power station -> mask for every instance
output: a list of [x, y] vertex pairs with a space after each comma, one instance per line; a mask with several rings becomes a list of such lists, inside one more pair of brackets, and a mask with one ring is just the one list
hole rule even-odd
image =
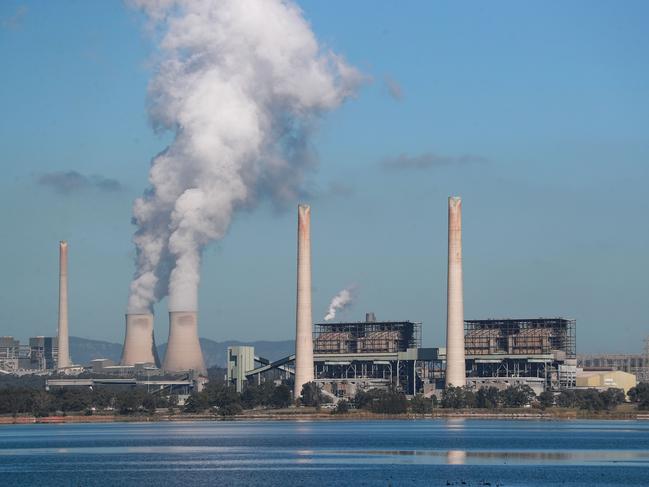
[[[241, 393], [249, 382], [258, 383], [266, 380], [283, 381], [292, 384], [294, 397], [299, 397], [305, 383], [314, 382], [332, 397], [353, 397], [358, 391], [374, 388], [396, 388], [408, 394], [434, 394], [448, 387], [505, 387], [509, 385], [525, 383], [538, 392], [575, 386], [578, 370], [576, 356], [576, 320], [556, 318], [464, 320], [462, 237], [462, 199], [452, 195], [448, 200], [448, 234], [446, 347], [422, 348], [423, 324], [415, 320], [378, 320], [373, 312], [367, 313], [364, 321], [312, 323], [311, 207], [299, 204], [297, 210], [295, 353], [273, 361], [256, 355], [253, 347], [240, 346], [228, 348], [227, 380]], [[125, 336], [119, 365], [102, 358], [93, 359], [92, 370], [95, 374], [124, 377], [136, 377], [166, 374], [181, 376], [181, 383], [166, 384], [170, 387], [208, 375], [198, 333], [198, 312], [191, 310], [169, 310], [169, 335], [164, 361], [160, 361], [155, 343], [154, 316], [151, 312], [129, 313], [125, 315]], [[35, 337], [29, 347], [23, 347], [11, 337], [0, 337], [0, 370], [12, 373], [23, 369], [55, 370], [69, 374], [83, 369], [72, 365], [69, 352], [68, 293], [68, 244], [62, 240], [59, 246], [59, 300], [57, 338]], [[56, 379], [56, 385], [80, 385], [69, 379]]]

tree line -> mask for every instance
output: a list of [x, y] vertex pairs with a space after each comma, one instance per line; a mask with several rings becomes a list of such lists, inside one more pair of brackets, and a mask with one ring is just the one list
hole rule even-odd
[[[96, 411], [110, 411], [120, 414], [152, 414], [160, 408], [166, 408], [173, 412], [180, 410], [187, 413], [202, 413], [208, 411], [223, 416], [237, 415], [244, 411], [259, 408], [273, 409], [286, 408], [293, 403], [291, 391], [288, 385], [266, 382], [259, 385], [248, 385], [241, 394], [223, 382], [213, 381], [208, 383], [203, 391], [191, 394], [183, 406], [179, 409], [177, 396], [164, 396], [147, 392], [144, 387], [124, 388], [117, 387], [83, 388], [57, 388], [50, 391], [23, 387], [9, 386], [0, 390], [0, 414], [31, 414], [35, 416], [74, 413], [92, 414]], [[346, 414], [351, 409], [363, 410], [381, 414], [430, 414], [435, 408], [454, 409], [487, 409], [518, 408], [532, 405], [541, 408], [561, 407], [597, 411], [612, 410], [626, 399], [621, 389], [609, 389], [601, 391], [590, 389], [564, 390], [557, 393], [546, 391], [537, 396], [528, 385], [515, 385], [504, 389], [489, 387], [473, 390], [467, 387], [450, 387], [444, 390], [439, 398], [417, 395], [409, 399], [402, 391], [375, 389], [358, 392], [352, 400], [338, 400], [332, 414]], [[304, 386], [297, 404], [318, 409], [333, 401], [312, 381]], [[629, 391], [628, 398], [640, 409], [649, 411], [649, 384], [642, 383]]]
[[140, 412], [153, 413], [159, 408], [174, 407], [178, 402], [178, 397], [174, 395], [168, 396], [162, 396], [150, 393], [140, 387], [126, 389], [105, 387], [97, 388], [58, 388], [47, 391], [30, 388], [8, 387], [0, 390], [0, 414], [31, 414], [37, 417], [42, 417], [54, 414], [81, 413], [91, 416], [95, 410], [114, 411], [120, 414], [132, 414]]

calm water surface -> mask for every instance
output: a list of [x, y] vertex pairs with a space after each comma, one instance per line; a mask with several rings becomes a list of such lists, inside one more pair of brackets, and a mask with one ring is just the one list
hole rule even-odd
[[25, 425], [0, 426], [0, 485], [23, 486], [183, 486], [206, 485], [249, 486], [321, 486], [325, 485], [442, 486], [543, 486], [548, 485], [579, 486], [602, 485], [649, 486], [649, 421], [519, 421], [455, 420], [291, 422], [212, 422]]

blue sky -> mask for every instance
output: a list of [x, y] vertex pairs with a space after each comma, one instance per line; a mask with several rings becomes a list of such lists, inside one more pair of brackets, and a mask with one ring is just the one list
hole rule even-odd
[[[298, 1], [319, 39], [372, 78], [355, 99], [322, 120], [314, 142], [321, 163], [310, 179], [313, 231], [314, 320], [321, 319], [333, 294], [352, 282], [358, 286], [357, 302], [342, 318], [359, 319], [370, 309], [381, 318], [423, 321], [425, 345], [444, 344], [446, 258], [446, 197], [455, 193], [464, 199], [465, 312], [466, 318], [564, 316], [578, 319], [578, 351], [640, 351], [642, 338], [649, 334], [649, 130], [649, 32], [646, 28], [649, 6], [646, 2], [392, 2]], [[71, 334], [120, 342], [123, 337], [123, 317], [133, 266], [131, 203], [146, 187], [150, 159], [168, 144], [171, 135], [153, 133], [146, 112], [146, 86], [151, 73], [153, 47], [143, 33], [141, 17], [118, 1], [4, 1], [0, 3], [0, 143], [2, 227], [0, 250], [4, 278], [0, 284], [0, 335], [56, 334], [58, 239], [70, 241]], [[227, 237], [205, 250], [200, 294], [200, 335], [214, 339], [287, 339], [294, 333], [295, 273], [295, 211], [280, 213], [264, 203], [256, 211], [238, 215]], [[157, 305], [157, 341], [167, 341], [166, 304]], [[80, 174], [63, 188], [53, 174], [73, 171]]]

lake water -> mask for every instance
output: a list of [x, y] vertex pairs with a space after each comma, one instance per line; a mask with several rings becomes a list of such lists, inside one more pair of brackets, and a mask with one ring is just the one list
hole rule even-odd
[[15, 486], [158, 486], [336, 486], [359, 485], [399, 486], [542, 486], [549, 485], [576, 486], [606, 485], [649, 486], [649, 421], [522, 421], [450, 419], [442, 420], [219, 422], [128, 423], [39, 425], [0, 425], [0, 485]]

